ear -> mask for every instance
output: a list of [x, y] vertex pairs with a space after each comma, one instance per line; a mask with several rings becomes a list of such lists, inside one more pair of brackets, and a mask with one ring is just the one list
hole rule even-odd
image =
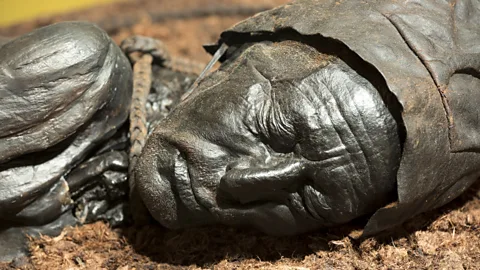
[[305, 168], [303, 161], [297, 158], [287, 157], [275, 157], [261, 161], [252, 159], [248, 160], [244, 160], [228, 165], [226, 173], [222, 178], [219, 185], [220, 191], [228, 194], [227, 196], [243, 204], [259, 201], [282, 199], [286, 199], [289, 193], [294, 192], [304, 179], [303, 172]]

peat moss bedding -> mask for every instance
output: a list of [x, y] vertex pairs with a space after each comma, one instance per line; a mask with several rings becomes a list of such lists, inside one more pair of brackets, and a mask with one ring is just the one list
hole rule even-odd
[[477, 269], [480, 265], [480, 181], [466, 193], [448, 205], [436, 211], [424, 214], [410, 221], [393, 233], [361, 241], [354, 240], [348, 235], [353, 230], [360, 228], [361, 224], [309, 234], [292, 237], [277, 237], [267, 236], [251, 230], [242, 230], [223, 227], [200, 228], [183, 231], [172, 232], [155, 225], [114, 229], [101, 222], [73, 228], [68, 228], [58, 237], [44, 237], [34, 240], [29, 244], [32, 255], [29, 261], [4, 266], [14, 267], [26, 263], [22, 268], [27, 269], [203, 269], [447, 269]]
[[[8, 264], [0, 264], [0, 269], [181, 269], [382, 269], [478, 269], [480, 265], [480, 180], [476, 185], [459, 198], [442, 208], [416, 217], [391, 234], [361, 241], [355, 240], [348, 235], [362, 226], [362, 221], [343, 227], [316, 233], [291, 237], [271, 237], [249, 230], [243, 230], [223, 227], [201, 228], [185, 231], [172, 232], [155, 225], [114, 229], [101, 222], [73, 228], [66, 228], [60, 236], [35, 238], [30, 243], [31, 257]], [[210, 16], [188, 19], [170, 19], [157, 22], [145, 14], [145, 10], [178, 11], [216, 5], [273, 6], [288, 2], [283, 0], [260, 1], [246, 0], [184, 0], [168, 1], [141, 0], [126, 2], [71, 14], [48, 18], [0, 30], [0, 34], [13, 36], [27, 32], [36, 27], [61, 20], [89, 20], [98, 22], [112, 16], [119, 17], [135, 13], [139, 19], [134, 25], [114, 29], [109, 32], [117, 43], [132, 34], [151, 36], [163, 40], [173, 54], [205, 62], [211, 57], [202, 50], [201, 45], [215, 41], [221, 31], [242, 19], [246, 15]]]

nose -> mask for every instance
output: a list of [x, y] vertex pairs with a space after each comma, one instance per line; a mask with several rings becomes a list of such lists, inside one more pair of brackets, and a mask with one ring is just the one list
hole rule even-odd
[[[152, 216], [163, 225], [169, 228], [173, 228], [178, 226], [177, 202], [172, 190], [172, 186], [168, 178], [168, 168], [173, 168], [173, 158], [175, 153], [175, 149], [171, 145], [167, 143], [152, 137], [146, 144], [141, 156], [140, 157], [134, 172], [135, 178], [135, 187]], [[158, 143], [158, 147], [154, 146]]]
[[135, 168], [135, 187], [151, 215], [162, 225], [170, 229], [175, 229], [203, 225], [212, 223], [210, 215], [206, 209], [199, 205], [195, 198], [189, 173], [189, 169], [183, 153], [178, 148], [163, 132], [153, 132], [149, 138]]

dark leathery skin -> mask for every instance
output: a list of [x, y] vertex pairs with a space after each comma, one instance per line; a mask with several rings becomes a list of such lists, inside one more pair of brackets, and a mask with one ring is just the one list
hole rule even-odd
[[[426, 0], [404, 1], [380, 0], [358, 2], [354, 0], [339, 1], [319, 0], [297, 0], [285, 5], [259, 14], [241, 22], [223, 32], [217, 44], [205, 47], [212, 54], [220, 47], [228, 46], [230, 52], [223, 58], [229, 61], [243, 44], [275, 39], [294, 39], [313, 46], [321, 52], [338, 56], [373, 84], [381, 94], [398, 125], [402, 148], [402, 156], [396, 182], [397, 188], [391, 199], [396, 202], [376, 210], [363, 231], [363, 236], [369, 236], [399, 225], [415, 215], [442, 206], [457, 197], [479, 178], [480, 148], [478, 89], [480, 85], [480, 33], [477, 28], [480, 23], [480, 6], [478, 1], [466, 0]], [[290, 73], [289, 65], [285, 65], [281, 73]]]
[[[2, 226], [0, 226], [0, 260], [8, 260], [26, 254], [26, 234], [33, 236], [40, 234], [57, 235], [64, 226], [104, 220], [112, 226], [124, 224], [130, 220], [128, 198], [127, 168], [128, 164], [128, 125], [116, 126], [114, 134], [102, 125], [102, 121], [108, 126], [111, 116], [127, 111], [130, 99], [119, 105], [115, 98], [108, 101], [118, 109], [105, 115], [106, 109], [111, 110], [108, 102], [91, 120], [80, 127], [74, 135], [68, 137], [54, 146], [35, 153], [28, 153], [0, 165], [4, 169], [14, 177], [14, 172], [20, 172], [30, 165], [34, 169], [44, 166], [44, 175], [36, 174], [36, 180], [40, 185], [35, 187], [38, 193], [24, 193], [29, 199], [15, 198], [17, 205], [10, 205], [10, 208], [2, 207]], [[143, 108], [149, 127], [153, 123], [160, 121], [180, 100], [195, 78], [191, 75], [178, 72], [158, 65], [159, 61], [151, 67], [153, 74], [153, 84], [147, 100], [147, 107]], [[118, 86], [130, 81], [131, 70], [124, 70], [123, 61], [119, 61], [119, 70], [125, 72], [125, 77], [116, 77]], [[72, 161], [67, 168], [60, 166], [62, 158], [66, 165], [70, 157], [64, 153], [73, 153], [72, 149], [83, 151], [80, 158], [72, 157]], [[99, 61], [96, 58], [86, 59], [86, 66]], [[50, 38], [55, 39], [61, 31], [51, 31]], [[131, 88], [125, 88], [122, 93], [131, 94]], [[89, 35], [87, 30], [76, 32], [81, 35]], [[106, 140], [93, 141], [89, 138], [102, 138]], [[71, 27], [71, 23], [61, 24], [67, 28]], [[48, 180], [60, 177], [52, 184]], [[61, 41], [57, 47], [66, 46]], [[15, 181], [4, 184], [15, 185]], [[77, 77], [72, 76], [72, 83]], [[86, 25], [88, 30], [92, 25]], [[108, 134], [101, 135], [106, 130]], [[66, 44], [70, 41], [63, 39]]]
[[[57, 143], [72, 134], [95, 114], [99, 107], [103, 107], [108, 99], [108, 94], [118, 92], [110, 87], [112, 78], [124, 58], [119, 58], [118, 49], [104, 32], [90, 24], [80, 23], [71, 23], [67, 28], [62, 23], [43, 28], [14, 40], [3, 46], [0, 52], [0, 56], [2, 60], [0, 77], [2, 114], [0, 119], [3, 123], [3, 127], [0, 131], [1, 142], [0, 161], [4, 162], [20, 155], [45, 149]], [[14, 48], [23, 48], [15, 51]], [[44, 48], [39, 51], [38, 47]]]
[[112, 136], [126, 119], [131, 97], [131, 68], [126, 58], [120, 50], [102, 30], [89, 23], [72, 22], [57, 24], [43, 28], [9, 42], [0, 48], [0, 107], [2, 112], [0, 116], [3, 126], [0, 132], [0, 212], [20, 210], [41, 194], [49, 189], [60, 177], [77, 164], [91, 151], [103, 141]]
[[[236, 58], [228, 60], [220, 69], [209, 76], [157, 126], [149, 138], [135, 170], [136, 184], [142, 198], [153, 217], [166, 227], [177, 228], [216, 223], [253, 226], [269, 234], [293, 234], [331, 225], [344, 223], [365, 214], [390, 202], [395, 189], [395, 176], [400, 157], [400, 143], [395, 122], [376, 89], [338, 58], [320, 53], [309, 46], [296, 41], [264, 42], [243, 48]], [[287, 64], [290, 72], [282, 72]]]
[[[78, 223], [73, 210], [89, 188], [96, 185], [95, 176], [106, 187], [109, 207], [106, 211], [117, 208], [112, 202], [123, 194], [117, 190], [126, 188], [121, 186], [121, 180], [126, 178], [127, 160], [122, 161], [120, 150], [125, 151], [126, 143], [116, 135], [127, 118], [132, 94], [132, 73], [129, 61], [103, 30], [89, 23], [79, 22], [66, 22], [45, 27], [10, 41], [0, 47], [0, 119], [3, 124], [0, 130], [0, 231], [0, 246], [10, 245], [0, 252], [0, 260], [4, 261], [25, 254], [26, 234], [33, 236], [40, 234], [58, 234], [64, 226]], [[92, 155], [98, 155], [101, 160], [99, 165], [92, 161]], [[114, 170], [125, 170], [123, 177], [115, 176]], [[113, 170], [104, 172], [98, 170]]]
[[[153, 103], [147, 102], [152, 86], [152, 72], [153, 62], [163, 67], [164, 70], [179, 71], [185, 74], [200, 73], [203, 65], [199, 65], [192, 61], [184, 60], [177, 57], [172, 57], [164, 43], [159, 40], [148, 37], [140, 36], [132, 36], [122, 41], [120, 46], [129, 56], [134, 65], [133, 81], [134, 85], [131, 109], [130, 114], [130, 123], [129, 130], [130, 138], [129, 161], [129, 171], [128, 176], [129, 182], [130, 200], [129, 205], [136, 211], [132, 212], [132, 219], [138, 224], [144, 224], [148, 222], [149, 215], [147, 210], [139, 195], [135, 186], [135, 175], [133, 169], [136, 165], [136, 162], [144, 146], [151, 124], [163, 118], [162, 114], [168, 114], [169, 109], [164, 106], [173, 105], [173, 100], [168, 95], [172, 93], [160, 85], [160, 89], [156, 87], [157, 93], [153, 93], [157, 100]], [[157, 76], [161, 78], [164, 76]]]
[[401, 118], [405, 131], [402, 158], [397, 177], [397, 202], [379, 210], [372, 216], [364, 231], [364, 235], [371, 235], [398, 225], [418, 214], [442, 206], [457, 197], [480, 177], [480, 135], [478, 131], [480, 110], [478, 103], [478, 86], [480, 82], [480, 33], [477, 28], [480, 23], [480, 2], [473, 0], [427, 0], [405, 1], [379, 0], [359, 3], [353, 0], [344, 1], [300, 0], [255, 16], [236, 25], [222, 34], [221, 43], [237, 43], [240, 38], [254, 37], [259, 35], [274, 36], [286, 31], [297, 33], [308, 40], [314, 37], [322, 37], [322, 42], [317, 44], [320, 50], [333, 43], [335, 52], [358, 57], [375, 70], [401, 105]]
[[61, 214], [72, 208], [72, 204], [73, 202], [70, 196], [68, 184], [64, 179], [59, 179], [48, 191], [38, 198], [32, 203], [25, 207], [20, 212], [16, 213], [14, 220], [16, 225], [22, 225], [31, 226], [48, 224], [58, 218], [60, 214]]

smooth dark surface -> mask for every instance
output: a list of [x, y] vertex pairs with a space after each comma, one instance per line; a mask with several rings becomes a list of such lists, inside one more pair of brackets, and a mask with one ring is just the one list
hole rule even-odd
[[[130, 208], [128, 204], [128, 185], [127, 181], [128, 155], [128, 123], [112, 126], [112, 121], [117, 121], [119, 117], [111, 119], [116, 115], [121, 115], [124, 122], [130, 101], [131, 89], [131, 76], [130, 63], [126, 62], [122, 52], [118, 51], [116, 46], [112, 45], [120, 61], [114, 65], [101, 66], [97, 68], [112, 68], [110, 75], [117, 80], [99, 91], [109, 91], [106, 104], [99, 108], [95, 115], [78, 129], [76, 133], [47, 149], [32, 153], [26, 153], [19, 157], [0, 165], [0, 175], [9, 175], [11, 178], [2, 178], [4, 186], [16, 186], [18, 180], [24, 180], [31, 176], [16, 173], [26, 171], [44, 170], [44, 174], [35, 174], [33, 184], [38, 184], [39, 194], [23, 193], [29, 200], [14, 197], [15, 203], [0, 207], [2, 223], [0, 230], [0, 260], [7, 261], [28, 254], [25, 234], [36, 236], [40, 234], [56, 235], [67, 225], [81, 224], [101, 220], [108, 222], [112, 227], [124, 224], [130, 220]], [[180, 100], [195, 78], [154, 64], [153, 69], [153, 82], [146, 109], [147, 117], [150, 126], [164, 118]], [[45, 36], [53, 41], [57, 41], [58, 48], [68, 45], [72, 40], [63, 36], [69, 29], [78, 30], [77, 35], [89, 35], [91, 30], [102, 38], [102, 32], [97, 33], [97, 28], [89, 24], [77, 23], [63, 23], [52, 27]], [[72, 88], [63, 91], [74, 91], [77, 75], [65, 79]], [[85, 60], [85, 65], [95, 66], [99, 59], [92, 57]], [[65, 155], [72, 149], [77, 149], [81, 155], [76, 161], [76, 156]], [[93, 84], [108, 78], [91, 76]], [[110, 38], [100, 40], [99, 44], [104, 42], [111, 43]], [[75, 66], [69, 67], [71, 73], [75, 73]], [[89, 140], [97, 135], [99, 140]], [[70, 56], [75, 59], [76, 51]], [[117, 76], [118, 72], [123, 72], [121, 76]], [[48, 78], [40, 76], [39, 80]], [[75, 39], [83, 39], [74, 35]], [[34, 95], [36, 90], [30, 89]], [[69, 164], [61, 168], [62, 164]], [[50, 179], [54, 182], [49, 185]]]
[[87, 23], [62, 23], [43, 28], [9, 42], [0, 48], [0, 101], [2, 128], [0, 132], [0, 180], [0, 213], [6, 218], [4, 213], [18, 211], [46, 190], [65, 173], [80, 162], [91, 151], [103, 141], [112, 136], [127, 117], [131, 96], [131, 70], [129, 62], [120, 50], [101, 29]]
[[[81, 126], [92, 118], [100, 108], [111, 106], [111, 102], [118, 102], [114, 105], [128, 106], [128, 102], [119, 102], [129, 99], [128, 91], [120, 91], [119, 88], [126, 88], [130, 79], [128, 71], [130, 67], [125, 57], [106, 34], [94, 25], [86, 23], [62, 23], [42, 28], [13, 40], [0, 48], [1, 67], [0, 80], [0, 107], [2, 111], [0, 118], [3, 124], [0, 134], [2, 140], [0, 144], [0, 162], [5, 162], [22, 154], [46, 149], [75, 133]], [[123, 115], [112, 115], [112, 124], [116, 124]], [[115, 100], [110, 100], [118, 94], [119, 97]]]
[[[129, 61], [103, 30], [89, 23], [77, 22], [67, 22], [48, 26], [12, 40], [0, 47], [0, 120], [2, 124], [0, 131], [0, 218], [2, 225], [0, 233], [0, 246], [9, 246], [0, 255], [0, 260], [5, 260], [25, 253], [25, 233], [32, 234], [42, 233], [47, 234], [58, 233], [64, 225], [86, 221], [79, 216], [75, 219], [73, 210], [92, 199], [84, 194], [100, 181], [109, 203], [102, 213], [117, 208], [113, 202], [123, 195], [126, 200], [126, 187], [121, 187], [121, 180], [126, 180], [126, 170], [129, 162], [114, 150], [126, 151], [126, 144], [117, 136], [113, 137], [127, 119], [132, 95], [132, 71]], [[63, 222], [65, 214], [76, 222]], [[66, 175], [72, 170], [71, 174], [80, 170], [75, 176]], [[96, 156], [97, 163], [86, 159], [91, 159]], [[82, 184], [70, 184], [76, 181]]]
[[[221, 69], [205, 79], [191, 95], [159, 125], [149, 140], [136, 170], [139, 190], [152, 215], [170, 229], [218, 222], [228, 224], [253, 226], [271, 234], [292, 234], [324, 226], [346, 222], [356, 216], [377, 211], [365, 228], [364, 235], [370, 235], [394, 226], [419, 213], [441, 206], [459, 195], [480, 176], [480, 146], [478, 92], [480, 61], [480, 3], [476, 1], [353, 1], [307, 1], [299, 1], [259, 14], [236, 25], [222, 34], [219, 43], [226, 43], [231, 47]], [[323, 66], [316, 62], [318, 55], [305, 55], [297, 51], [302, 45], [292, 44], [283, 52], [276, 55], [277, 45], [265, 46], [265, 41], [289, 39], [313, 46], [319, 51], [342, 59]], [[362, 89], [366, 92], [356, 97], [352, 89]], [[362, 81], [358, 74], [368, 80], [372, 85]], [[400, 162], [399, 143], [403, 146]], [[333, 98], [329, 100], [321, 97], [328, 94]], [[341, 117], [335, 118], [338, 109]], [[395, 203], [382, 208], [388, 202]]]

